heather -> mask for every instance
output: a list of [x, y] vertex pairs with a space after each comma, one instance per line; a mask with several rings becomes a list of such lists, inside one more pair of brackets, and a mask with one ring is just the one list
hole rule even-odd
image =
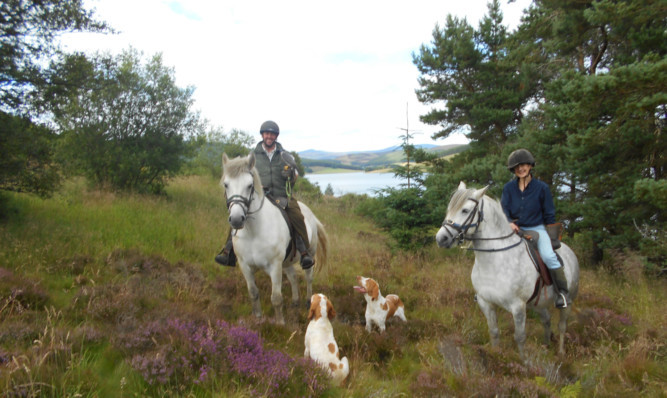
[[[301, 305], [293, 308], [286, 299], [284, 327], [271, 322], [270, 279], [258, 273], [260, 296], [266, 319], [253, 318], [245, 282], [238, 268], [221, 268], [212, 261], [227, 231], [225, 210], [220, 190], [213, 179], [185, 176], [169, 183], [166, 196], [152, 197], [90, 190], [78, 180], [71, 180], [51, 199], [42, 199], [20, 193], [9, 196], [13, 214], [0, 228], [0, 397], [120, 396], [188, 396], [199, 397], [300, 396], [353, 397], [435, 396], [440, 397], [667, 396], [666, 336], [667, 315], [665, 277], [647, 273], [641, 257], [631, 252], [618, 253], [593, 267], [575, 241], [568, 241], [582, 257], [581, 289], [568, 330], [565, 357], [557, 356], [555, 344], [543, 346], [540, 319], [529, 311], [527, 322], [527, 360], [521, 361], [515, 348], [511, 315], [500, 311], [501, 344], [496, 348], [490, 346], [484, 317], [476, 305], [469, 275], [474, 257], [461, 249], [443, 250], [432, 246], [420, 252], [397, 250], [389, 235], [355, 212], [365, 198], [352, 195], [336, 198], [311, 195], [303, 197], [324, 224], [330, 239], [329, 264], [315, 273], [314, 290], [330, 297], [338, 313], [332, 324], [341, 353], [349, 358], [351, 372], [343, 386], [330, 386], [324, 373], [303, 357], [303, 341], [306, 328], [305, 286], [301, 280]], [[385, 334], [364, 332], [364, 298], [352, 290], [357, 275], [371, 276], [379, 282], [383, 293], [399, 293], [406, 306], [407, 323], [389, 322]], [[284, 279], [283, 296], [289, 297], [289, 286]]]

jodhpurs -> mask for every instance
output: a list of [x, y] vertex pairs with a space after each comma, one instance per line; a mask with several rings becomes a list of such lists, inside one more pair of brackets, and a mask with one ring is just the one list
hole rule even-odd
[[550, 269], [556, 269], [561, 266], [553, 249], [550, 238], [548, 234], [544, 225], [539, 225], [527, 227], [520, 227], [525, 230], [535, 231], [539, 233], [538, 248], [539, 253], [547, 267]]

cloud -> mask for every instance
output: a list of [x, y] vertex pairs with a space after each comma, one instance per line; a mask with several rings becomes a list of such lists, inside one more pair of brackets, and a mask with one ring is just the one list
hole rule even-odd
[[[132, 46], [148, 55], [162, 52], [165, 65], [174, 67], [178, 85], [195, 87], [196, 108], [215, 125], [223, 127], [226, 132], [236, 128], [256, 135], [260, 124], [267, 119], [275, 120], [281, 127], [281, 141], [286, 148], [299, 151], [309, 149], [336, 151], [371, 150], [400, 145], [399, 137], [407, 126], [415, 133], [415, 143], [435, 143], [466, 142], [462, 135], [454, 140], [432, 142], [430, 137], [439, 127], [420, 124], [419, 117], [431, 109], [416, 100], [418, 71], [412, 63], [412, 56], [422, 44], [430, 44], [435, 23], [443, 24], [448, 14], [464, 17], [475, 27], [487, 10], [485, 0], [454, 1], [432, 0], [417, 0], [410, 2], [344, 0], [332, 3], [305, 1], [275, 1], [263, 0], [239, 2], [198, 0], [178, 1], [148, 0], [99, 0], [84, 3], [90, 8], [95, 7], [99, 18], [108, 22], [122, 33], [105, 36], [86, 34], [67, 35], [62, 39], [70, 50], [119, 52]], [[511, 4], [502, 4], [506, 24], [516, 27], [522, 9], [529, 4], [529, 0], [520, 0]]]

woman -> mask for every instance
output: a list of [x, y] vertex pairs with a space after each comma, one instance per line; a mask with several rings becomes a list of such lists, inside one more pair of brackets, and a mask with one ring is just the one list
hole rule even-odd
[[559, 293], [556, 298], [556, 308], [566, 308], [569, 300], [568, 296], [567, 281], [564, 274], [564, 270], [559, 261], [553, 249], [551, 240], [545, 226], [555, 223], [555, 208], [550, 190], [547, 184], [532, 177], [532, 170], [535, 165], [535, 160], [532, 154], [526, 149], [518, 149], [510, 154], [508, 160], [508, 168], [516, 177], [504, 185], [501, 201], [502, 208], [513, 230], [518, 233], [519, 229], [535, 231], [539, 234], [538, 245], [538, 250], [552, 277]]

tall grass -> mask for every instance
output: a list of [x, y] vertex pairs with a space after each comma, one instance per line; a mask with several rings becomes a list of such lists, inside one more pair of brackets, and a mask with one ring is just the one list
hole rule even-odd
[[[628, 252], [613, 259], [620, 267], [583, 268], [579, 298], [568, 331], [566, 356], [558, 357], [554, 346], [542, 347], [542, 330], [537, 315], [528, 315], [527, 361], [520, 360], [512, 336], [511, 315], [499, 311], [501, 346], [490, 348], [485, 319], [477, 307], [470, 279], [473, 255], [457, 249], [443, 250], [433, 247], [419, 253], [392, 250], [388, 236], [369, 221], [354, 214], [361, 197], [350, 195], [339, 198], [308, 196], [304, 200], [325, 225], [329, 238], [329, 267], [316, 271], [314, 291], [328, 294], [339, 314], [332, 324], [341, 353], [350, 359], [351, 372], [343, 387], [332, 387], [314, 365], [302, 358], [307, 308], [287, 308], [285, 327], [253, 319], [244, 279], [237, 268], [219, 267], [212, 260], [227, 233], [226, 212], [218, 182], [201, 176], [174, 179], [163, 198], [89, 191], [81, 180], [72, 180], [51, 200], [16, 194], [9, 196], [13, 215], [0, 226], [0, 396], [241, 396], [329, 396], [334, 397], [455, 396], [667, 396], [667, 292], [664, 279], [646, 278], [639, 259]], [[407, 323], [390, 322], [385, 334], [367, 333], [364, 328], [364, 298], [352, 290], [358, 275], [374, 277], [380, 284], [383, 294], [398, 293], [406, 305]], [[270, 282], [266, 275], [257, 274], [264, 314], [271, 315]], [[616, 275], [607, 273], [606, 268], [621, 269]]]

